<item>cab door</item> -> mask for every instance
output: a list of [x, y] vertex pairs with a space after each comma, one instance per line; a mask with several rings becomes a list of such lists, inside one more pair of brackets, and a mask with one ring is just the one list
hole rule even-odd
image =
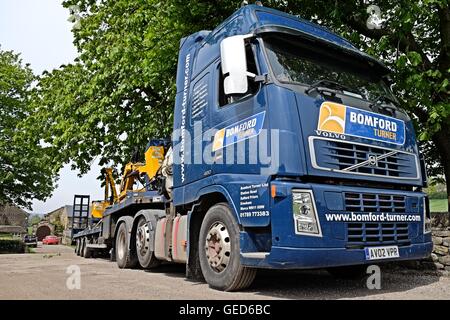
[[[215, 98], [211, 106], [210, 119], [209, 119], [211, 130], [211, 170], [214, 175], [222, 173], [241, 174], [260, 174], [260, 169], [255, 148], [255, 144], [259, 136], [264, 128], [268, 128], [268, 120], [266, 116], [266, 108], [267, 108], [264, 85], [249, 78], [249, 89], [245, 94], [238, 96], [225, 96], [223, 86], [224, 78], [222, 74], [220, 59], [215, 62], [214, 74], [213, 78], [217, 89], [215, 91]], [[260, 70], [255, 57], [258, 47], [257, 43], [250, 43], [246, 45], [247, 65], [247, 70], [258, 75]]]

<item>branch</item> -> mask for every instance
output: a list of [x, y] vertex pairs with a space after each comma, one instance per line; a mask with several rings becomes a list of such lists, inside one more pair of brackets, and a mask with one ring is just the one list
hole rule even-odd
[[439, 7], [438, 12], [439, 19], [440, 25], [439, 23], [441, 42], [441, 52], [439, 58], [438, 57], [439, 63], [439, 70], [445, 74], [450, 67], [450, 6], [442, 6], [444, 7]]
[[374, 40], [380, 40], [382, 36], [387, 36], [390, 42], [394, 47], [398, 46], [401, 51], [406, 53], [410, 51], [414, 51], [420, 54], [422, 58], [424, 68], [429, 70], [432, 66], [432, 63], [422, 49], [415, 39], [413, 35], [410, 31], [402, 36], [398, 33], [393, 33], [388, 30], [384, 29], [368, 29], [366, 25], [366, 21], [362, 20], [360, 16], [354, 15], [350, 15], [345, 18], [345, 22], [352, 28], [365, 36]]
[[412, 112], [418, 117], [420, 122], [423, 123], [427, 123], [429, 117], [428, 112], [424, 109], [420, 108], [422, 107], [417, 107]]

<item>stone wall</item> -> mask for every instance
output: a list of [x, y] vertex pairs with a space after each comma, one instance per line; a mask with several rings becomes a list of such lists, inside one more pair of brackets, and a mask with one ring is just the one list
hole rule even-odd
[[450, 271], [450, 217], [448, 213], [436, 213], [432, 215], [432, 225], [433, 251], [431, 258], [433, 262], [436, 269]]

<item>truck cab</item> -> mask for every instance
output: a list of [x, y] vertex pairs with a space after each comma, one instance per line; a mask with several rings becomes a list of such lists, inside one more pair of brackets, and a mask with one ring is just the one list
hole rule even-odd
[[[426, 183], [425, 168], [419, 152], [411, 119], [400, 107], [389, 86], [389, 70], [382, 63], [360, 51], [345, 39], [318, 25], [278, 11], [255, 5], [244, 6], [212, 31], [200, 31], [181, 40], [177, 75], [177, 93], [174, 114], [173, 151], [173, 205], [177, 212], [187, 216], [188, 244], [188, 269], [195, 273], [195, 266], [201, 267], [202, 274], [213, 287], [226, 290], [233, 289], [232, 280], [219, 282], [215, 280], [235, 263], [241, 271], [262, 268], [288, 269], [329, 268], [336, 270], [341, 267], [370, 264], [387, 261], [425, 258], [432, 250], [427, 199], [422, 190]], [[227, 244], [226, 240], [233, 242], [233, 233], [220, 231], [226, 221], [217, 220], [204, 227], [207, 212], [219, 203], [222, 207], [215, 216], [230, 215], [236, 225], [238, 243]], [[226, 252], [239, 256], [234, 263]], [[196, 264], [197, 254], [201, 260]]]

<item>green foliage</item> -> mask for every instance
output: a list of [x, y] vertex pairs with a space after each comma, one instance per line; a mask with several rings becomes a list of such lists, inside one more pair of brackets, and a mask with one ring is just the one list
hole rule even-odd
[[64, 227], [59, 219], [58, 219], [54, 221], [53, 220], [54, 230], [54, 234], [57, 235], [62, 235], [64, 231]]
[[440, 192], [430, 193], [429, 195], [430, 199], [447, 199], [447, 192], [445, 191], [438, 191]]
[[32, 215], [29, 219], [29, 225], [32, 226], [37, 225], [42, 219], [42, 217], [38, 215]]
[[[88, 171], [93, 161], [99, 157], [100, 166], [111, 162], [121, 164], [127, 161], [136, 147], [143, 148], [151, 137], [170, 137], [175, 93], [175, 82], [179, 43], [181, 38], [197, 30], [213, 28], [239, 6], [228, 1], [190, 1], [188, 6], [185, 1], [133, 1], [127, 0], [95, 2], [90, 0], [64, 1], [64, 6], [78, 5], [81, 10], [81, 29], [74, 29], [75, 43], [80, 53], [76, 62], [42, 75], [36, 91], [35, 112], [27, 123], [28, 131], [31, 136], [39, 136], [53, 148], [52, 166], [56, 170], [65, 163], [73, 162], [73, 167], [77, 167], [83, 173]], [[224, 8], [223, 12], [217, 15], [216, 8]]]
[[430, 199], [430, 211], [433, 212], [448, 212], [448, 203], [447, 199]]
[[4, 51], [0, 50], [0, 204], [13, 203], [20, 206], [29, 207], [32, 198], [43, 200], [51, 193], [54, 183], [52, 173], [48, 167], [48, 156], [36, 137], [25, 139], [20, 130], [22, 124], [31, 111], [30, 100], [30, 87], [35, 78], [28, 66], [23, 66], [19, 56], [9, 51]]
[[17, 253], [25, 253], [26, 247], [26, 246], [22, 240], [1, 240], [0, 238], [0, 254]]
[[428, 195], [430, 199], [447, 199], [447, 192], [445, 184], [436, 179], [429, 179], [431, 180], [429, 184], [429, 185], [425, 191]]

